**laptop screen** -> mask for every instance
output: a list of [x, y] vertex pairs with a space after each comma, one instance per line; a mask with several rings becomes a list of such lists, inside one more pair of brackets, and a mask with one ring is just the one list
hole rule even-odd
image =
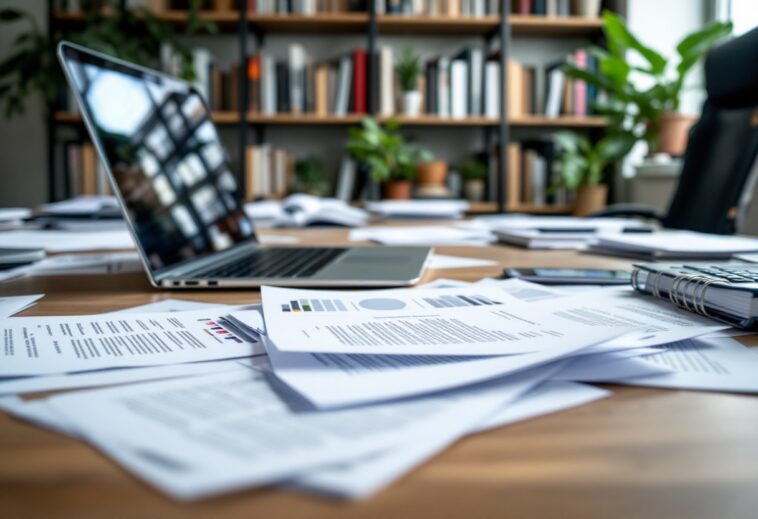
[[202, 255], [227, 249], [241, 242], [254, 239], [253, 224], [244, 212], [241, 196], [207, 106], [199, 94], [185, 83], [116, 62], [64, 44], [61, 49], [71, 86], [78, 91], [82, 110], [90, 121], [90, 128], [107, 158], [106, 165], [117, 185], [143, 252], [155, 272]]

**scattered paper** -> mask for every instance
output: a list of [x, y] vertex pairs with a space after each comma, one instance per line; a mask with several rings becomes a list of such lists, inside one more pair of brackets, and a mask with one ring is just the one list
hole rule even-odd
[[481, 246], [486, 245], [494, 241], [493, 235], [488, 231], [473, 231], [441, 226], [420, 226], [416, 227], [406, 226], [396, 227], [367, 227], [351, 230], [349, 236], [350, 241], [371, 241], [387, 245], [464, 245]]
[[[592, 306], [592, 301], [566, 302], [568, 298], [550, 301], [539, 305], [525, 304], [496, 287], [478, 286], [444, 289], [402, 289], [347, 292], [293, 289], [264, 286], [261, 291], [267, 334], [278, 350], [285, 352], [416, 355], [500, 355], [541, 351], [568, 345], [591, 345], [649, 325], [639, 319], [625, 319], [617, 314], [611, 320], [606, 308]], [[637, 315], [637, 309], [629, 309], [626, 314]]]
[[69, 252], [103, 250], [134, 249], [134, 243], [128, 231], [111, 231], [87, 232], [44, 230], [14, 230], [0, 233], [0, 248], [42, 248], [49, 252]]
[[36, 275], [80, 275], [125, 273], [142, 271], [143, 267], [138, 254], [134, 252], [125, 252], [123, 253], [86, 254], [59, 255], [46, 258], [29, 266], [29, 274]]
[[497, 266], [498, 262], [496, 261], [473, 258], [452, 256], [438, 254], [434, 254], [428, 267], [428, 268], [433, 269], [469, 268], [487, 266]]
[[450, 219], [461, 218], [470, 206], [469, 202], [462, 200], [385, 200], [381, 201], [370, 201], [365, 203], [365, 209], [384, 217], [407, 218], [445, 218]]
[[686, 389], [753, 393], [758, 392], [758, 353], [730, 338], [699, 338], [665, 345], [658, 353], [642, 358], [654, 365], [670, 369], [669, 373], [633, 378], [626, 377], [606, 378], [602, 381], [639, 386], [645, 386], [678, 389]]
[[11, 222], [19, 221], [30, 217], [32, 213], [28, 208], [0, 208], [0, 222], [6, 223]]
[[110, 314], [58, 317], [23, 317], [0, 320], [0, 327], [5, 347], [0, 352], [0, 377], [10, 377], [55, 374], [110, 368], [161, 365], [247, 357], [265, 352], [262, 347], [223, 322], [223, 309], [206, 309], [186, 312], [115, 315]]
[[63, 416], [71, 428], [136, 474], [177, 499], [192, 499], [287, 479], [317, 467], [342, 463], [412, 442], [423, 442], [425, 438], [453, 427], [473, 427], [503, 405], [531, 388], [543, 378], [534, 373], [438, 396], [328, 412], [314, 412], [297, 408], [297, 403], [274, 391], [261, 373], [251, 371], [226, 373], [68, 394], [51, 398], [47, 402], [52, 409]]
[[300, 238], [294, 236], [286, 235], [264, 234], [262, 235], [258, 235], [257, 239], [259, 243], [267, 245], [280, 245], [295, 244], [301, 242]]
[[33, 295], [0, 297], [0, 318], [7, 318], [28, 308], [35, 304], [38, 300], [44, 296], [44, 294], [37, 294]]
[[352, 499], [361, 499], [372, 495], [428, 459], [454, 441], [462, 434], [477, 432], [502, 426], [520, 421], [586, 404], [611, 395], [609, 391], [578, 383], [547, 381], [536, 387], [514, 402], [509, 402], [472, 429], [463, 432], [457, 429], [441, 431], [434, 437], [428, 437], [422, 442], [404, 445], [385, 453], [344, 465], [317, 470], [296, 480], [294, 487]]
[[105, 195], [83, 195], [61, 201], [42, 205], [40, 209], [47, 214], [56, 215], [67, 215], [96, 214], [105, 211], [116, 211], [120, 208], [115, 196]]

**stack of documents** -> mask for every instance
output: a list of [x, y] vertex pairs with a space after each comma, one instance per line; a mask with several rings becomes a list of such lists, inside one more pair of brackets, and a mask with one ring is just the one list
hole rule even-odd
[[648, 261], [665, 260], [710, 260], [727, 259], [736, 254], [758, 252], [758, 239], [746, 237], [717, 235], [686, 231], [663, 230], [652, 234], [621, 234], [600, 236], [594, 244], [588, 248], [591, 252], [643, 259]]
[[365, 208], [369, 211], [385, 218], [432, 218], [455, 219], [462, 218], [471, 205], [464, 200], [385, 200], [383, 201], [376, 201], [366, 202]]
[[351, 230], [349, 236], [350, 241], [371, 241], [386, 245], [411, 245], [452, 246], [458, 245], [479, 246], [486, 245], [494, 241], [494, 235], [486, 229], [463, 229], [446, 226], [388, 226], [386, 227], [367, 227]]
[[[90, 316], [15, 318], [0, 320], [3, 335], [13, 343], [0, 358], [0, 408], [32, 422], [88, 442], [141, 478], [175, 499], [190, 500], [260, 485], [278, 484], [322, 494], [356, 499], [375, 493], [465, 435], [607, 397], [611, 394], [585, 382], [606, 382], [661, 387], [758, 392], [758, 356], [729, 337], [728, 327], [621, 288], [571, 294], [517, 280], [486, 280], [473, 284], [444, 280], [416, 289], [357, 291], [306, 290], [263, 287], [261, 305], [233, 307], [170, 302], [123, 312]], [[33, 401], [20, 400], [13, 393], [140, 381], [141, 383], [62, 394]], [[20, 348], [21, 337], [32, 347]]]
[[367, 224], [371, 216], [364, 210], [351, 206], [344, 201], [333, 198], [321, 198], [305, 194], [293, 194], [280, 202], [274, 201], [262, 201], [246, 204], [245, 209], [247, 215], [254, 220], [257, 227], [295, 227], [318, 226], [335, 226], [354, 227]]

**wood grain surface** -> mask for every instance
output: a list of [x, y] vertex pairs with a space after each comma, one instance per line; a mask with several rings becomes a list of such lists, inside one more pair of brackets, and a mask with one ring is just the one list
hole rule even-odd
[[[502, 518], [558, 517], [711, 518], [758, 517], [758, 396], [608, 386], [615, 395], [582, 407], [526, 421], [464, 439], [369, 500], [351, 503], [280, 489], [251, 490], [195, 503], [176, 503], [150, 488], [87, 445], [0, 414], [0, 518], [158, 517], [163, 518], [318, 518], [322, 517], [399, 518], [431, 517]], [[142, 273], [112, 276], [38, 277], [0, 284], [0, 295], [45, 293], [45, 298], [23, 315], [55, 315], [106, 312], [171, 297], [232, 304], [259, 301], [259, 292], [238, 290], [166, 292], [151, 288]], [[429, 271], [423, 281], [440, 277], [475, 280], [485, 276], [498, 276], [502, 267], [552, 266], [626, 268], [626, 261], [569, 252], [541, 252], [494, 246], [490, 247], [439, 247], [439, 253], [498, 260], [498, 267]], [[345, 243], [346, 230], [311, 230], [303, 231], [266, 231], [299, 236], [303, 243], [334, 244]], [[758, 343], [755, 337], [746, 337], [747, 344]]]

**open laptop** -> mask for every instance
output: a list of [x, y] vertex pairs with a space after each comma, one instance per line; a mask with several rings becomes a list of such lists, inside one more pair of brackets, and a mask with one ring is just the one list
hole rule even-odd
[[296, 286], [400, 286], [414, 284], [420, 277], [432, 250], [425, 247], [381, 247], [327, 248], [263, 247], [257, 241], [252, 220], [245, 215], [241, 194], [227, 160], [209, 109], [200, 94], [189, 84], [166, 75], [62, 41], [58, 47], [58, 55], [69, 83], [74, 92], [89, 134], [108, 173], [110, 182], [151, 282], [155, 287], [245, 287], [269, 284]]

